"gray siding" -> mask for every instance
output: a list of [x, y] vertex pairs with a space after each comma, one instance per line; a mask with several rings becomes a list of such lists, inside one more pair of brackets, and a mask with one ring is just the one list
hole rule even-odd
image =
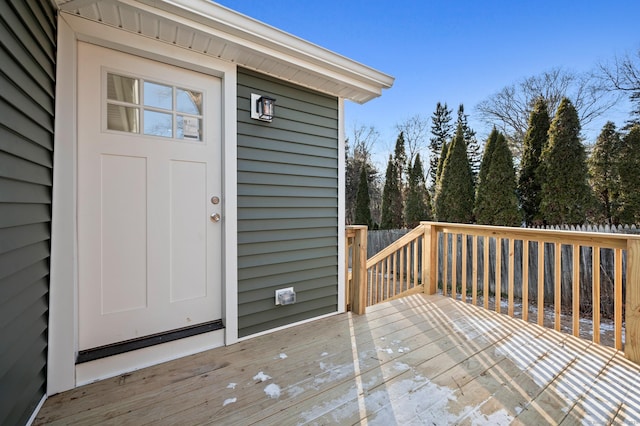
[[[238, 70], [238, 288], [239, 333], [241, 337], [324, 314], [337, 311], [338, 227], [338, 102], [335, 98], [292, 85], [246, 70]], [[272, 96], [276, 101], [276, 115], [272, 124], [250, 119], [250, 93]], [[297, 303], [289, 306], [275, 306], [274, 301], [275, 289], [293, 286], [297, 294]]]
[[56, 39], [55, 12], [50, 2], [38, 0], [0, 0], [0, 343], [0, 424], [25, 424], [45, 393], [47, 337], [52, 170]]

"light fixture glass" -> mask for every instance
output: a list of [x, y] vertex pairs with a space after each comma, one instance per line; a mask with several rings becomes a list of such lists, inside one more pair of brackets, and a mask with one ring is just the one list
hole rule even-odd
[[274, 116], [275, 106], [275, 99], [265, 96], [261, 96], [258, 100], [257, 108], [259, 113], [259, 119], [267, 121], [272, 121]]

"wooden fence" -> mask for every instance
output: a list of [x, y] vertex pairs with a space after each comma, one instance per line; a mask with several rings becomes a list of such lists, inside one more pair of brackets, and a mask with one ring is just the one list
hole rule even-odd
[[[614, 345], [618, 350], [623, 348], [622, 331], [624, 318], [626, 335], [625, 353], [632, 360], [640, 362], [640, 237], [633, 235], [515, 228], [424, 222], [415, 229], [364, 263], [361, 252], [359, 259], [352, 264], [353, 274], [359, 276], [358, 285], [354, 279], [349, 294], [370, 305], [418, 291], [433, 294], [438, 292], [455, 298], [527, 320], [531, 309], [537, 309], [537, 323], [560, 330], [563, 310], [570, 318], [570, 331], [576, 336], [580, 335], [580, 318], [589, 315], [593, 326], [592, 338], [595, 343], [600, 341], [601, 292], [603, 259], [611, 255], [614, 268], [611, 279], [614, 332]], [[551, 306], [552, 324], [545, 324], [544, 300]], [[568, 262], [572, 267], [570, 276], [563, 278], [562, 265]], [[581, 308], [581, 299], [591, 299], [589, 312]], [[591, 270], [588, 275], [582, 259], [591, 258]], [[516, 274], [516, 257], [521, 259], [520, 276]], [[520, 299], [519, 314], [515, 309], [515, 298]], [[366, 228], [361, 231], [360, 239], [366, 240]], [[623, 273], [625, 269], [627, 284], [623, 290]], [[495, 258], [489, 256], [490, 248], [494, 246]], [[563, 281], [571, 291], [563, 293]], [[580, 284], [589, 277], [590, 286]], [[521, 292], [516, 294], [516, 281]], [[517, 254], [516, 249], [519, 245], [521, 251]], [[549, 296], [537, 297], [550, 292]], [[363, 269], [367, 275], [362, 279]]]

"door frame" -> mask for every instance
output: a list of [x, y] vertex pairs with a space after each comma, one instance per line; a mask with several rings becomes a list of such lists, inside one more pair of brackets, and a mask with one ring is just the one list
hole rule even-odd
[[[47, 383], [47, 394], [51, 395], [90, 382], [218, 346], [231, 344], [238, 341], [237, 290], [237, 117], [237, 69], [235, 64], [173, 46], [166, 43], [61, 12], [58, 17], [57, 75], [53, 181], [51, 253]], [[222, 249], [222, 318], [226, 329], [213, 335], [206, 334], [83, 364], [75, 365], [78, 348], [78, 302], [77, 165], [77, 44], [79, 40], [221, 78], [222, 82], [222, 190], [223, 194]]]

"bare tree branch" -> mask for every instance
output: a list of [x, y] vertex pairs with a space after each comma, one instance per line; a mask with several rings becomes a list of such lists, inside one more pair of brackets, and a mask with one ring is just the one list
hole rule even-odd
[[640, 51], [639, 49], [633, 57], [628, 54], [621, 57], [615, 56], [612, 63], [601, 63], [598, 67], [598, 74], [607, 89], [626, 92], [633, 92], [640, 91]]
[[480, 119], [502, 131], [506, 135], [516, 161], [522, 154], [522, 143], [527, 129], [529, 116], [536, 98], [541, 97], [547, 102], [549, 115], [553, 116], [563, 97], [569, 98], [576, 109], [583, 127], [602, 115], [619, 101], [619, 97], [610, 92], [602, 82], [602, 78], [597, 78], [592, 74], [578, 74], [559, 68], [554, 68], [537, 75], [526, 78], [514, 84], [505, 87], [476, 106]]
[[408, 164], [413, 164], [416, 155], [420, 153], [423, 158], [425, 158], [424, 153], [428, 148], [428, 138], [430, 130], [430, 118], [417, 114], [396, 125], [395, 127], [398, 132], [404, 132], [405, 147], [407, 152]]

